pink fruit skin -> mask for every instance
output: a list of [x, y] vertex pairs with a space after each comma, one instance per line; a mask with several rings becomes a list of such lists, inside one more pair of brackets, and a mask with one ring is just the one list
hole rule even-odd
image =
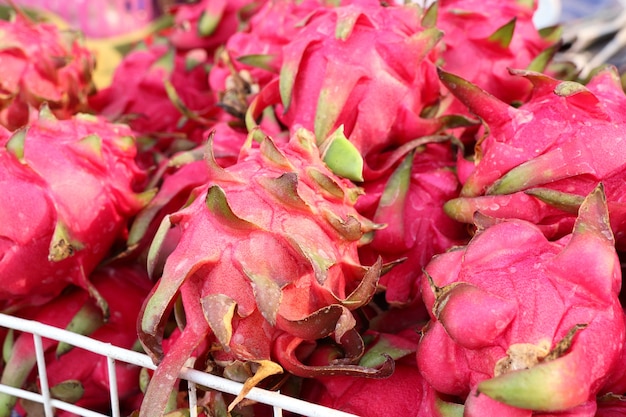
[[[586, 86], [571, 82], [561, 82], [546, 75], [532, 72], [518, 72], [510, 77], [521, 77], [530, 80], [534, 85], [533, 95], [527, 103], [517, 109], [507, 105], [479, 88], [449, 73], [441, 73], [441, 77], [453, 93], [484, 121], [490, 133], [477, 144], [475, 167], [464, 183], [460, 197], [446, 204], [446, 212], [459, 221], [470, 222], [474, 212], [479, 210], [487, 215], [500, 218], [522, 218], [540, 225], [548, 237], [555, 239], [566, 234], [575, 217], [577, 205], [567, 203], [563, 197], [554, 197], [552, 202], [545, 198], [543, 203], [534, 191], [554, 193], [564, 193], [581, 201], [599, 182], [603, 182], [611, 216], [611, 222], [618, 249], [624, 248], [626, 231], [624, 174], [626, 163], [623, 137], [626, 133], [625, 119], [622, 110], [626, 103], [626, 99], [614, 67], [599, 72]], [[590, 142], [589, 137], [599, 138]], [[568, 206], [565, 212], [560, 206]]]
[[[145, 174], [135, 163], [136, 150], [132, 133], [126, 126], [110, 124], [104, 120], [90, 117], [61, 120], [42, 116], [25, 130], [16, 132], [11, 138], [6, 131], [0, 141], [0, 188], [5, 196], [0, 204], [0, 269], [1, 273], [0, 298], [7, 306], [25, 303], [39, 303], [55, 296], [70, 283], [88, 287], [87, 276], [107, 254], [116, 239], [123, 238], [127, 220], [145, 204], [135, 193], [144, 186]], [[55, 226], [64, 225], [74, 246], [73, 255], [60, 253], [58, 259], [49, 260]], [[19, 143], [24, 134], [24, 143]]]
[[[602, 394], [614, 394], [621, 395], [626, 394], [626, 344], [621, 352], [618, 364], [613, 370], [609, 379], [601, 391]], [[608, 398], [606, 402], [607, 403], [607, 407], [612, 408], [623, 403], [626, 403], [623, 398], [621, 402], [620, 400], [613, 398]], [[625, 310], [624, 320], [626, 323], [626, 312]], [[600, 400], [599, 405], [604, 404]], [[626, 405], [624, 405], [624, 409], [626, 410]]]
[[[426, 268], [435, 285], [445, 292], [437, 299], [427, 280], [422, 281], [423, 298], [432, 315], [417, 352], [418, 365], [425, 379], [439, 392], [469, 398], [473, 389], [507, 397], [509, 384], [527, 376], [533, 378], [544, 370], [552, 382], [535, 382], [537, 392], [530, 389], [525, 398], [536, 402], [526, 408], [542, 411], [561, 411], [592, 401], [611, 377], [624, 344], [624, 318], [617, 296], [621, 287], [621, 273], [608, 222], [606, 203], [598, 187], [583, 203], [573, 233], [551, 243], [535, 225], [521, 220], [507, 220], [483, 226], [467, 246], [436, 256]], [[558, 358], [538, 364], [526, 370], [513, 371], [494, 378], [496, 362], [507, 356], [507, 350], [513, 345], [528, 343], [536, 346], [542, 340], [548, 341], [550, 350], [577, 324], [587, 324], [586, 328], [578, 330], [569, 349]], [[548, 393], [558, 401], [537, 400], [539, 391]], [[483, 307], [464, 311], [477, 297]], [[480, 339], [468, 339], [473, 330], [480, 333]], [[489, 406], [490, 401], [480, 401], [471, 407]], [[587, 366], [587, 357], [594, 357], [594, 367]], [[501, 380], [499, 388], [492, 388]]]
[[474, 390], [469, 394], [465, 403], [463, 417], [479, 417], [488, 416], [511, 417], [530, 417], [534, 415], [532, 410], [527, 410], [507, 405], [492, 399], [484, 395], [480, 395]]

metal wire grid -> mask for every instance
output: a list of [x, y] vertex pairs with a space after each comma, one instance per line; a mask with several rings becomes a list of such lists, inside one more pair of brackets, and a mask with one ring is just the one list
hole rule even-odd
[[[122, 417], [120, 413], [115, 363], [119, 361], [154, 370], [156, 367], [147, 355], [119, 347], [84, 336], [38, 322], [0, 314], [0, 326], [32, 334], [34, 339], [41, 394], [0, 384], [0, 392], [39, 403], [43, 405], [45, 417], [54, 417], [54, 409], [61, 409], [85, 417]], [[48, 383], [42, 338], [46, 338], [69, 344], [107, 357], [111, 407], [113, 413], [109, 416], [62, 401], [52, 398]], [[254, 387], [245, 398], [274, 407], [274, 417], [282, 417], [282, 410], [290, 411], [306, 417], [358, 417], [354, 415], [339, 411], [274, 392]], [[190, 417], [197, 417], [196, 407], [197, 403], [196, 384], [226, 393], [236, 395], [241, 391], [243, 384], [189, 368], [184, 368], [178, 377], [188, 381], [190, 413]]]

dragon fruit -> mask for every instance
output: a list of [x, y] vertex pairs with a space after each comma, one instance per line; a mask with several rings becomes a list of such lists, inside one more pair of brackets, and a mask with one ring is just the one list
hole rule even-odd
[[2, 309], [14, 308], [22, 304], [39, 304], [55, 296], [71, 283], [93, 291], [88, 277], [98, 263], [106, 257], [118, 239], [123, 239], [127, 221], [145, 205], [151, 193], [138, 193], [145, 184], [145, 173], [135, 164], [136, 146], [131, 130], [126, 125], [114, 125], [92, 115], [79, 115], [67, 120], [57, 120], [44, 106], [37, 117], [30, 125], [12, 133], [5, 130], [0, 132], [0, 186], [4, 197], [0, 203], [0, 265]]
[[398, 146], [416, 138], [435, 133], [446, 126], [446, 120], [436, 117], [441, 94], [434, 63], [427, 57], [443, 34], [434, 27], [425, 28], [421, 25], [422, 9], [415, 5], [386, 5], [377, 1], [359, 0], [338, 7], [317, 9], [305, 22], [303, 26], [283, 49], [283, 57], [279, 85], [282, 110], [277, 111], [281, 121], [291, 128], [302, 126], [314, 132], [320, 147], [333, 132], [342, 127], [346, 136], [365, 159], [364, 179], [372, 177], [367, 159], [384, 150]]
[[387, 302], [395, 306], [403, 306], [419, 301], [421, 296], [419, 292], [422, 269], [430, 260], [433, 255], [444, 252], [453, 246], [465, 243], [467, 232], [465, 226], [449, 218], [442, 209], [445, 202], [458, 195], [460, 185], [453, 170], [454, 162], [453, 156], [449, 143], [430, 143], [409, 153], [392, 174], [363, 184], [365, 194], [357, 203], [357, 211], [379, 224], [386, 224], [385, 228], [376, 231], [371, 242], [359, 249], [361, 260], [366, 263], [374, 262], [377, 256], [382, 256], [384, 262], [391, 263], [403, 260], [380, 278], [379, 285], [386, 290], [385, 295]]
[[2, 45], [0, 49], [0, 59], [2, 63], [3, 75], [0, 84], [0, 123], [12, 131], [28, 123], [33, 109], [37, 110], [43, 103], [47, 103], [54, 114], [59, 118], [66, 119], [78, 112], [87, 110], [88, 97], [93, 91], [91, 76], [95, 66], [93, 54], [82, 44], [81, 35], [77, 32], [60, 30], [52, 24], [33, 21], [18, 10], [10, 21], [0, 20], [0, 31], [2, 35]]
[[[91, 278], [94, 286], [107, 301], [110, 309], [110, 316], [106, 322], [101, 311], [86, 291], [75, 287], [42, 307], [24, 309], [13, 314], [22, 317], [87, 335], [93, 339], [107, 342], [126, 349], [132, 348], [137, 339], [135, 321], [142, 303], [152, 286], [143, 267], [130, 264], [104, 267], [95, 271]], [[76, 393], [75, 404], [93, 410], [108, 411], [110, 407], [109, 382], [106, 357], [77, 348], [67, 349], [56, 341], [44, 338], [42, 342], [46, 356], [48, 381], [53, 393], [62, 387], [72, 387], [65, 392]], [[12, 350], [1, 378], [1, 383], [20, 388], [36, 382], [35, 374], [31, 372], [35, 368], [36, 358], [31, 334], [21, 334], [14, 338], [13, 344], [4, 348]], [[139, 368], [120, 363], [116, 367], [119, 398], [123, 401], [133, 396], [138, 390]], [[6, 394], [0, 394], [0, 416], [9, 416], [16, 400]], [[63, 411], [57, 416], [66, 416]]]
[[[210, 181], [207, 185], [196, 189], [189, 206], [166, 217], [155, 238], [149, 259], [149, 270], [153, 273], [159, 258], [160, 244], [167, 240], [170, 230], [178, 236], [178, 243], [165, 262], [162, 276], [143, 307], [138, 326], [140, 339], [146, 351], [159, 365], [149, 385], [140, 416], [153, 416], [162, 413], [178, 373], [189, 355], [210, 335], [216, 338], [224, 355], [238, 361], [258, 364], [263, 370], [250, 379], [253, 386], [265, 374], [283, 371], [275, 362], [302, 376], [335, 372], [350, 372], [372, 376], [387, 375], [391, 368], [387, 361], [378, 369], [369, 369], [354, 364], [363, 353], [363, 342], [355, 327], [356, 321], [351, 311], [367, 303], [374, 295], [381, 267], [381, 261], [368, 268], [360, 264], [357, 252], [359, 242], [376, 226], [358, 214], [353, 206], [360, 191], [333, 174], [322, 164], [312, 133], [302, 129], [294, 134], [289, 142], [278, 148], [268, 136], [256, 148], [250, 135], [237, 163], [225, 169], [218, 166], [210, 150], [207, 157]], [[299, 362], [296, 350], [299, 345], [328, 336], [343, 347], [347, 357], [339, 364], [308, 367]], [[164, 356], [161, 344], [165, 323], [179, 294], [183, 305], [186, 324], [181, 336]]]
[[[556, 45], [561, 33], [557, 30], [539, 32], [535, 27], [532, 20], [538, 1], [500, 0], [481, 1], [477, 0], [440, 0], [435, 3], [437, 16], [436, 27], [445, 33], [441, 43], [442, 49], [440, 56], [442, 68], [463, 78], [479, 86], [508, 104], [527, 101], [533, 85], [526, 79], [510, 77], [508, 68], [527, 69], [543, 71], [551, 55], [556, 52]], [[457, 102], [447, 110], [453, 113], [468, 113], [463, 104]], [[468, 56], [472, 56], [472, 64], [468, 66]]]
[[474, 85], [452, 74], [441, 72], [441, 78], [450, 90], [474, 112], [481, 117], [489, 130], [489, 134], [478, 142], [475, 152], [475, 165], [463, 185], [460, 197], [447, 203], [444, 210], [457, 221], [471, 223], [474, 211], [501, 218], [520, 218], [539, 224], [549, 238], [558, 238], [571, 230], [579, 204], [598, 182], [603, 182], [611, 214], [611, 223], [619, 249], [625, 248], [625, 212], [622, 206], [625, 201], [624, 175], [626, 163], [623, 137], [626, 131], [623, 109], [626, 104], [626, 98], [614, 68], [608, 67], [595, 75], [586, 86], [570, 81], [559, 81], [543, 74], [526, 71], [514, 71], [515, 76], [530, 80], [535, 85], [530, 101], [516, 110]]
[[215, 98], [208, 85], [208, 71], [206, 67], [209, 58], [203, 50], [180, 51], [163, 41], [158, 39], [139, 46], [124, 57], [123, 61], [116, 69], [111, 85], [91, 97], [90, 104], [93, 111], [111, 120], [127, 123], [134, 131], [152, 140], [145, 144], [161, 151], [175, 151], [181, 146], [181, 142], [190, 142], [198, 146], [203, 140], [204, 131], [216, 122], [222, 112], [216, 105]]
[[[586, 198], [581, 206], [572, 233], [556, 241], [548, 241], [534, 224], [521, 220], [497, 220], [477, 213], [478, 232], [467, 246], [436, 256], [426, 268], [422, 289], [424, 302], [431, 311], [431, 322], [426, 328], [417, 352], [418, 366], [424, 378], [439, 392], [466, 398], [466, 406], [472, 415], [491, 415], [495, 401], [508, 407], [498, 406], [499, 415], [530, 416], [534, 410], [549, 413], [566, 410], [586, 409], [607, 382], [620, 357], [625, 338], [624, 316], [618, 297], [621, 286], [621, 272], [608, 219], [608, 213], [603, 189], [600, 184]], [[594, 362], [594, 367], [587, 366], [590, 356]]]

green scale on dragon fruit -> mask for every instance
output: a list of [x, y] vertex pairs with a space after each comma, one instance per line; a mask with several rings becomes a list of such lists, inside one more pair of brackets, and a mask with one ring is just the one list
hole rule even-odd
[[618, 298], [621, 287], [621, 271], [609, 222], [609, 215], [603, 189], [599, 184], [582, 202], [572, 232], [555, 241], [549, 241], [535, 224], [519, 219], [494, 219], [479, 212], [474, 216], [478, 231], [468, 245], [434, 257], [426, 268], [422, 288], [423, 299], [431, 314], [431, 323], [425, 328], [417, 353], [418, 366], [424, 378], [439, 392], [465, 399], [465, 416], [499, 415], [504, 416], [558, 415], [562, 412], [581, 417], [594, 417], [597, 395], [606, 393], [607, 384], [616, 384], [615, 370], [623, 367], [619, 365], [625, 338], [624, 314]]

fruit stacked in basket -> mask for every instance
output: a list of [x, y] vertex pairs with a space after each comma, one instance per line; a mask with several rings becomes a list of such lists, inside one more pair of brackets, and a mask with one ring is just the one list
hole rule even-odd
[[[118, 375], [120, 397], [126, 413], [144, 417], [185, 415], [189, 406], [177, 375], [184, 365], [245, 383], [238, 398], [206, 389], [199, 392], [200, 415], [265, 416], [271, 412], [243, 398], [252, 387], [263, 387], [362, 416], [613, 416], [626, 414], [626, 328], [620, 296], [622, 277], [620, 258], [626, 249], [626, 99], [617, 69], [605, 65], [583, 80], [571, 66], [553, 59], [560, 46], [559, 27], [536, 30], [532, 20], [536, 5], [532, 0], [440, 0], [426, 7], [374, 0], [324, 1], [200, 1], [172, 6], [139, 39], [115, 38], [123, 57], [110, 76], [94, 84], [107, 59], [78, 33], [40, 20], [37, 14], [14, 8], [9, 20], [0, 22], [0, 281], [0, 311], [64, 328], [124, 347], [145, 351], [158, 365], [156, 372], [125, 368]], [[106, 412], [104, 365], [63, 345], [45, 344], [52, 395]], [[1, 382], [37, 391], [32, 341], [5, 331]], [[23, 402], [1, 395], [0, 415], [37, 415]]]

